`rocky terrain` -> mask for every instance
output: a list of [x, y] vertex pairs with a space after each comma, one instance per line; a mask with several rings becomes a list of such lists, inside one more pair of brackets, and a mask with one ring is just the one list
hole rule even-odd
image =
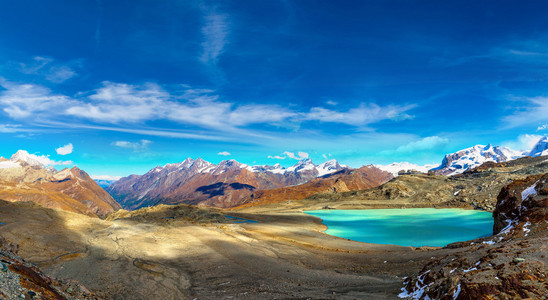
[[406, 279], [400, 298], [423, 299], [544, 299], [548, 292], [548, 174], [530, 176], [521, 180], [516, 180], [502, 189], [498, 196], [494, 216], [495, 222], [492, 237], [450, 245], [447, 248], [457, 248], [462, 251], [444, 256], [429, 263], [416, 275]]
[[18, 247], [6, 241], [4, 238], [0, 237], [0, 299], [79, 299], [99, 299], [97, 296], [75, 280], [61, 281], [52, 278], [46, 275], [38, 268], [22, 259], [16, 254]]
[[497, 196], [502, 188], [514, 180], [523, 178], [532, 174], [542, 174], [548, 172], [548, 156], [540, 157], [525, 157], [503, 163], [488, 162], [476, 168], [454, 176], [449, 177], [441, 175], [429, 174], [418, 174], [402, 175], [378, 187], [366, 190], [337, 193], [317, 194], [299, 202], [300, 209], [317, 209], [328, 205], [333, 208], [371, 208], [398, 207], [402, 208], [409, 207], [453, 207], [474, 208], [493, 211], [497, 201]]
[[304, 159], [292, 167], [285, 169], [278, 165], [274, 166], [249, 166], [233, 160], [223, 161], [217, 165], [212, 164], [201, 159], [194, 160], [189, 158], [180, 163], [157, 167], [142, 175], [133, 175], [121, 179], [108, 186], [107, 190], [125, 209], [133, 209], [161, 204], [195, 204], [219, 207], [231, 207], [241, 205], [255, 192], [260, 190], [277, 188], [305, 183], [317, 177], [346, 169], [333, 160], [320, 165], [314, 165], [310, 159]]
[[85, 172], [75, 167], [71, 169], [66, 168], [60, 171], [55, 170], [54, 168], [46, 167], [35, 161], [24, 151], [18, 151], [10, 160], [0, 159], [0, 198], [9, 201], [30, 201], [38, 203], [46, 207], [57, 208], [94, 216], [103, 215], [121, 208], [121, 206]]

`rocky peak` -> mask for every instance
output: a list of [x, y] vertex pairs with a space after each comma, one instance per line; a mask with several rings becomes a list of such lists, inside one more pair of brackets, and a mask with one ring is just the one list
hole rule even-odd
[[317, 166], [317, 169], [319, 173], [318, 176], [321, 176], [332, 173], [345, 169], [334, 159], [331, 160], [327, 161]]
[[528, 156], [530, 156], [534, 157], [548, 155], [548, 136], [545, 136], [539, 139], [539, 140], [528, 154]]
[[215, 166], [215, 165], [202, 159], [203, 158], [197, 158], [192, 164], [190, 168], [193, 172], [200, 173], [210, 170], [211, 168]]
[[42, 167], [46, 166], [41, 161], [36, 158], [39, 158], [35, 155], [29, 154], [27, 151], [23, 150], [18, 150], [16, 153], [11, 156], [10, 161], [15, 162], [23, 162], [27, 164], [33, 166]]
[[297, 172], [295, 173], [306, 171], [310, 171], [315, 170], [316, 166], [316, 164], [315, 166], [310, 158], [306, 158], [301, 160], [298, 163], [293, 166], [288, 168], [287, 171], [288, 172]]

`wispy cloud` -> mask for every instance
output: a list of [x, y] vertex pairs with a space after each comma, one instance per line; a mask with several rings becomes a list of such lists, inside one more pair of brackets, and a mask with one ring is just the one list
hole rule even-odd
[[43, 77], [47, 80], [54, 83], [61, 83], [78, 75], [74, 68], [78, 63], [73, 62], [67, 63], [57, 63], [53, 58], [39, 56], [35, 56], [30, 62], [23, 63], [19, 63], [19, 69], [22, 73], [32, 75], [38, 75]]
[[148, 145], [152, 143], [152, 141], [143, 139], [137, 142], [121, 141], [116, 141], [112, 143], [112, 145], [117, 147], [131, 149], [134, 151], [142, 151], [147, 149]]
[[537, 131], [540, 131], [548, 129], [548, 124], [545, 124], [537, 127]]
[[504, 117], [503, 121], [506, 127], [510, 128], [519, 127], [519, 126], [536, 124], [548, 122], [548, 97], [544, 96], [539, 96], [537, 97], [514, 97], [514, 103], [523, 103], [523, 105], [512, 105], [512, 108], [517, 108], [513, 113]]
[[417, 151], [421, 151], [433, 149], [443, 146], [449, 143], [449, 139], [436, 136], [429, 136], [431, 137], [426, 137], [416, 141], [410, 142], [397, 148], [395, 152], [404, 153], [411, 153]]
[[539, 139], [543, 137], [542, 135], [530, 134], [520, 134], [516, 140], [512, 140], [503, 143], [501, 144], [512, 149], [515, 149], [524, 151], [528, 151], [532, 149], [536, 144], [539, 140]]
[[284, 154], [282, 155], [268, 156], [269, 159], [278, 159], [282, 160], [288, 158], [294, 159], [296, 160], [300, 160], [304, 159], [309, 158], [309, 154], [305, 152], [299, 152], [296, 154], [293, 152], [286, 151], [282, 153]]
[[69, 144], [63, 146], [56, 149], [57, 154], [62, 155], [67, 155], [72, 153], [74, 148], [72, 144], [73, 143], [69, 143]]
[[278, 159], [283, 160], [287, 158], [286, 156], [275, 155], [273, 156], [270, 155], [266, 158], [273, 159]]
[[230, 31], [227, 14], [218, 13], [215, 9], [203, 9], [206, 13], [204, 17], [204, 24], [201, 30], [203, 35], [202, 52], [200, 59], [204, 64], [217, 64], [218, 56], [223, 53], [224, 48], [228, 41], [227, 37]]
[[68, 96], [54, 94], [50, 89], [39, 85], [29, 84], [15, 84], [2, 79], [0, 79], [0, 86], [6, 90], [0, 92], [0, 103], [4, 107], [3, 111], [13, 118], [16, 119], [26, 118], [37, 113], [48, 112], [58, 112], [63, 110], [63, 108], [71, 105], [71, 100]]
[[361, 126], [366, 125], [384, 120], [404, 120], [413, 118], [413, 116], [405, 113], [415, 107], [415, 105], [409, 105], [401, 106], [391, 105], [383, 107], [373, 103], [369, 104], [362, 103], [359, 107], [350, 109], [346, 111], [338, 111], [321, 107], [314, 107], [307, 113], [303, 115], [303, 119], [324, 122], [328, 122], [339, 123], [357, 126]]
[[0, 124], [0, 133], [12, 133], [28, 131], [21, 127], [21, 125], [5, 124]]
[[94, 180], [110, 180], [114, 181], [118, 180], [122, 178], [122, 176], [118, 176], [104, 175], [90, 175], [90, 177]]
[[217, 153], [218, 155], [225, 156], [230, 156], [231, 154], [231, 153], [226, 151], [222, 151], [222, 152]]
[[[0, 84], [5, 90], [0, 92], [0, 101], [6, 114], [13, 119], [31, 122], [36, 125], [45, 127], [58, 125], [62, 128], [83, 128], [171, 137], [222, 140], [230, 139], [229, 135], [262, 138], [269, 138], [268, 133], [250, 129], [251, 124], [268, 124], [279, 128], [278, 124], [299, 124], [309, 122], [322, 122], [339, 123], [359, 127], [385, 120], [395, 121], [413, 118], [407, 113], [416, 105], [394, 105], [382, 106], [362, 103], [357, 107], [342, 111], [320, 107], [314, 107], [308, 110], [271, 105], [250, 103], [246, 104], [239, 104], [222, 100], [214, 91], [205, 89], [195, 89], [185, 86], [183, 91], [171, 92], [161, 85], [154, 83], [147, 83], [136, 85], [122, 83], [104, 82], [97, 90], [80, 92], [73, 96], [60, 95], [41, 85], [12, 83], [1, 79]], [[201, 131], [187, 132], [174, 129], [152, 129], [146, 126], [147, 122], [160, 120], [201, 128]], [[79, 124], [74, 120], [79, 120], [96, 124]], [[71, 123], [66, 121], [66, 117], [72, 117]]]

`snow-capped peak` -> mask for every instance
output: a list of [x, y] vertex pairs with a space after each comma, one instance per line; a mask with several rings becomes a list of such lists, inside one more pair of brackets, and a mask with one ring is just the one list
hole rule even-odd
[[477, 167], [486, 162], [491, 161], [498, 163], [516, 159], [523, 156], [521, 152], [510, 149], [511, 148], [496, 146], [494, 147], [490, 144], [486, 145], [476, 145], [445, 156], [440, 166], [436, 169], [441, 171], [442, 174], [449, 175], [453, 175], [462, 173], [467, 170]]
[[24, 162], [32, 166], [45, 167], [45, 166], [50, 164], [50, 159], [45, 156], [38, 156], [33, 154], [29, 154], [27, 151], [23, 150], [18, 150], [16, 153], [11, 156], [10, 161], [15, 162]]
[[310, 158], [305, 158], [301, 160], [298, 163], [293, 166], [289, 167], [286, 172], [301, 172], [309, 170], [313, 170], [316, 169], [317, 166], [314, 164]]
[[534, 157], [548, 155], [548, 136], [545, 136], [539, 139], [539, 140], [528, 154], [528, 156], [530, 156]]
[[333, 173], [343, 169], [345, 167], [343, 167], [334, 159], [327, 161], [317, 166], [316, 168], [318, 171], [318, 176], [322, 176], [324, 175]]

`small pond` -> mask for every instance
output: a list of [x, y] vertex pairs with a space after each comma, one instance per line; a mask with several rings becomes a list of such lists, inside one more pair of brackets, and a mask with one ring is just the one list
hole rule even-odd
[[413, 208], [411, 209], [381, 209], [359, 210], [325, 210], [305, 211], [309, 214], [321, 218], [328, 228], [325, 233], [331, 235], [362, 242], [381, 244], [389, 244], [414, 247], [427, 246], [441, 247], [454, 242], [469, 240], [492, 235], [493, 222], [492, 213], [483, 211], [455, 209]]

